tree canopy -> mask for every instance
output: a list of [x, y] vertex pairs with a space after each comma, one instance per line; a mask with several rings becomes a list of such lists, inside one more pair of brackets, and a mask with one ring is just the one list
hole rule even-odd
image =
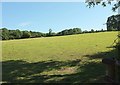
[[2, 39], [3, 40], [19, 39], [27, 38], [31, 38], [44, 37], [46, 37], [58, 36], [71, 35], [77, 34], [88, 33], [95, 33], [99, 32], [103, 32], [107, 31], [102, 29], [100, 30], [96, 30], [96, 31], [92, 29], [90, 30], [92, 31], [86, 31], [88, 30], [82, 31], [81, 28], [76, 28], [66, 29], [59, 32], [58, 33], [52, 32], [52, 29], [49, 29], [48, 33], [37, 32], [31, 31], [21, 31], [18, 29], [14, 30], [10, 30], [6, 28], [4, 28], [0, 29], [1, 34], [0, 35], [0, 36]]
[[86, 2], [88, 7], [93, 7], [91, 6], [95, 7], [93, 6], [98, 5], [100, 4], [105, 7], [106, 6], [108, 5], [106, 4], [110, 4], [110, 6], [112, 2], [114, 2], [114, 6], [112, 8], [113, 11], [117, 11], [115, 10], [118, 9], [120, 6], [120, 0], [85, 0], [85, 4]]
[[108, 17], [106, 25], [107, 25], [107, 30], [109, 31], [116, 30], [120, 30], [120, 14], [116, 15], [113, 15], [109, 17]]

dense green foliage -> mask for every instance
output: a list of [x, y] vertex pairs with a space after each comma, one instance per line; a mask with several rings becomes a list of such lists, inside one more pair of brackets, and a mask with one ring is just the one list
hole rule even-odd
[[78, 34], [82, 33], [82, 30], [79, 28], [75, 28], [71, 29], [66, 29], [62, 31], [57, 33], [57, 35], [67, 35]]
[[120, 15], [113, 15], [109, 17], [108, 17], [107, 21], [106, 25], [107, 23], [107, 30], [109, 31], [116, 30], [120, 30]]
[[45, 36], [45, 34], [40, 32], [24, 31], [20, 31], [19, 29], [13, 30], [8, 30], [7, 28], [4, 28], [0, 29], [1, 33], [2, 32], [1, 36], [3, 41], [4, 40], [16, 39], [27, 38], [32, 38]]
[[35, 32], [31, 31], [20, 31], [19, 29], [13, 30], [8, 30], [7, 28], [4, 28], [0, 29], [1, 33], [2, 32], [0, 36], [1, 36], [2, 40], [6, 40], [17, 39], [29, 38], [44, 37], [59, 36], [68, 35], [79, 34], [86, 33], [90, 33], [103, 32], [107, 30], [102, 30], [104, 29], [94, 31], [92, 28], [91, 31], [86, 31], [88, 30], [82, 31], [80, 28], [66, 29], [62, 31], [57, 33], [51, 31], [53, 30], [51, 29], [50, 28], [48, 33]]

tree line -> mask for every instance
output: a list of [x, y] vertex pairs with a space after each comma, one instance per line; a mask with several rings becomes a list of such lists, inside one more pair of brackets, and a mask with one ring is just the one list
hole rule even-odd
[[0, 32], [1, 35], [0, 35], [2, 38], [2, 40], [8, 40], [13, 39], [17, 39], [30, 38], [40, 37], [45, 36], [45, 33], [38, 32], [28, 31], [20, 31], [19, 29], [13, 30], [8, 30], [7, 28], [4, 28], [0, 29], [1, 34]]
[[1, 28], [0, 30], [1, 34], [0, 32], [0, 36], [2, 39], [3, 40], [20, 39], [29, 38], [46, 37], [57, 36], [71, 35], [75, 34], [90, 33], [103, 32], [106, 30], [102, 30], [104, 29], [94, 31], [92, 28], [91, 31], [86, 31], [88, 30], [83, 31], [79, 28], [67, 29], [61, 31], [57, 33], [51, 31], [53, 30], [51, 29], [50, 28], [48, 33], [37, 32], [31, 31], [20, 31], [19, 29], [13, 30], [9, 30], [6, 28]]
[[79, 28], [75, 28], [71, 29], [66, 29], [62, 31], [57, 33], [58, 36], [65, 35], [70, 35], [77, 34], [81, 34], [82, 32], [83, 31]]

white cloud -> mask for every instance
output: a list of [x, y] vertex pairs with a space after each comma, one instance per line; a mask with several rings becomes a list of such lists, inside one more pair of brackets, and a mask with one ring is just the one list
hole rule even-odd
[[31, 22], [23, 22], [19, 24], [20, 27], [24, 27], [32, 25], [29, 23]]

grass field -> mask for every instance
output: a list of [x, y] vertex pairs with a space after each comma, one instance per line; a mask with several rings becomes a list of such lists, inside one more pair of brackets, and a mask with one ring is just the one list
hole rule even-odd
[[87, 83], [104, 82], [103, 79], [105, 72], [105, 65], [101, 63], [102, 58], [106, 57], [117, 56], [117, 52], [114, 48], [110, 47], [114, 40], [117, 36], [118, 32], [102, 32], [100, 33], [92, 33], [75, 35], [63, 36], [56, 37], [38, 38], [24, 39], [18, 40], [14, 40], [2, 41], [2, 56], [3, 76], [2, 74], [3, 79], [2, 82], [18, 82], [41, 83], [45, 82], [48, 83], [61, 82], [61, 83], [65, 82], [76, 83], [82, 82]]

